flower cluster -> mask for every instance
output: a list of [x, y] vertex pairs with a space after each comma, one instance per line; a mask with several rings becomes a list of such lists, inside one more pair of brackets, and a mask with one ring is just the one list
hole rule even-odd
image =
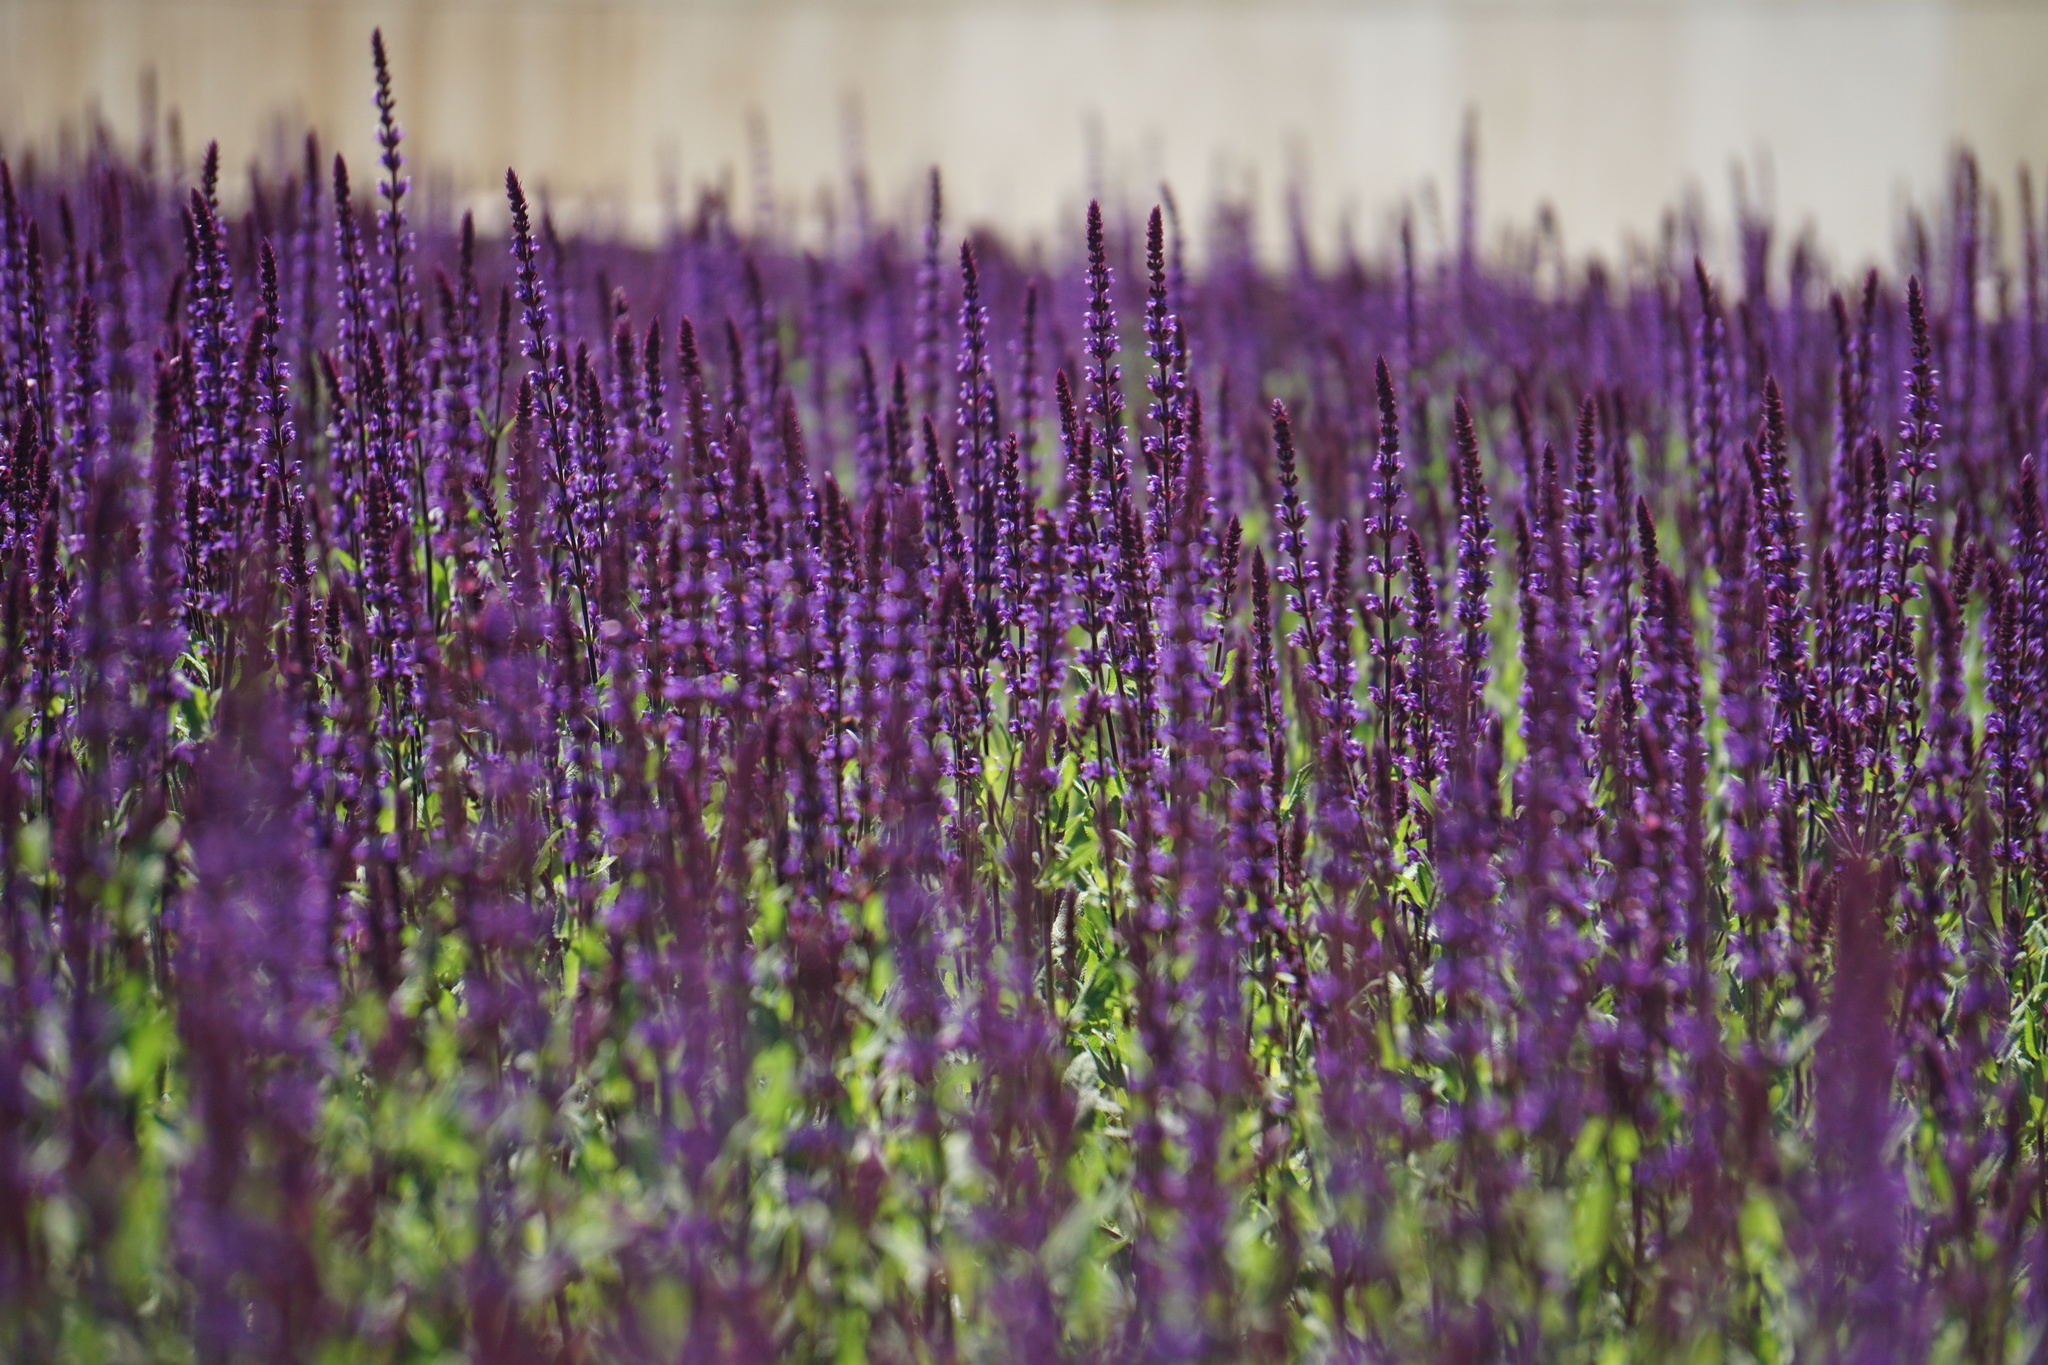
[[341, 158], [259, 172], [232, 209], [211, 151], [191, 183], [149, 143], [0, 175], [0, 1356], [26, 1360], [969, 1361], [2021, 1360], [2048, 1331], [2042, 889], [2048, 870], [2048, 525], [2035, 465], [2048, 431], [2042, 230], [2023, 182], [2020, 251], [2004, 261], [1971, 163], [1908, 274], [1829, 287], [1810, 247], [1778, 269], [1767, 225], [1746, 221], [1740, 298], [1671, 238], [1624, 274], [1564, 265], [1546, 238], [1485, 256], [1466, 227], [1433, 258], [1405, 220], [1397, 253], [1265, 269], [1235, 208], [1192, 259], [1176, 212], [1091, 206], [1071, 253], [1027, 257], [995, 233], [949, 242], [936, 173], [920, 224], [858, 220], [823, 250], [740, 229], [714, 193], [657, 248], [561, 233], [510, 174], [505, 239], [421, 209], [378, 42], [376, 201], [358, 200]]

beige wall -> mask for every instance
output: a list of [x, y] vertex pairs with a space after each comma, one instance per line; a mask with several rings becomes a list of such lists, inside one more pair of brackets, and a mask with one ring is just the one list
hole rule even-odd
[[1692, 183], [1725, 205], [1731, 163], [1767, 151], [1782, 216], [1813, 221], [1844, 255], [1889, 254], [1902, 192], [1934, 187], [1953, 139], [1973, 142], [1992, 181], [2006, 185], [2021, 158], [2048, 164], [2048, 0], [1106, 0], [433, 0], [412, 5], [373, 0], [0, 0], [0, 143], [48, 143], [93, 100], [118, 130], [136, 126], [139, 72], [153, 67], [163, 103], [180, 108], [189, 147], [218, 137], [232, 166], [257, 153], [280, 123], [313, 120], [360, 163], [370, 158], [367, 31], [381, 23], [391, 44], [410, 152], [484, 195], [513, 163], [564, 202], [603, 203], [640, 226], [657, 219], [664, 175], [691, 183], [736, 169], [743, 203], [751, 203], [749, 113], [761, 115], [786, 212], [815, 205], [815, 189], [845, 166], [849, 108], [857, 103], [879, 200], [899, 206], [920, 166], [936, 160], [961, 213], [1038, 231], [1069, 223], [1084, 188], [1171, 181], [1184, 202], [1249, 190], [1271, 204], [1292, 170], [1306, 171], [1311, 210], [1324, 235], [1347, 208], [1374, 234], [1390, 206], [1428, 177], [1450, 181], [1463, 110], [1480, 111], [1484, 212], [1493, 227], [1552, 201], [1571, 245], [1602, 246], [1654, 229], [1659, 211]]

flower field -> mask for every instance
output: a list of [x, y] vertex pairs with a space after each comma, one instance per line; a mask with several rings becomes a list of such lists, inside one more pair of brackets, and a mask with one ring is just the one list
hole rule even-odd
[[1099, 210], [1045, 251], [948, 225], [936, 172], [921, 223], [871, 218], [862, 186], [824, 247], [748, 231], [708, 192], [657, 246], [561, 232], [508, 174], [509, 225], [418, 211], [380, 42], [377, 167], [306, 154], [230, 193], [215, 155], [181, 179], [152, 145], [0, 167], [0, 1349], [7, 1361], [376, 1362], [2020, 1362], [2048, 1350], [2048, 929], [2040, 911], [2048, 773], [2048, 312], [2035, 189], [1993, 188], [1961, 157], [1943, 203], [1909, 220], [1897, 269], [1847, 277], [1746, 209], [1722, 279], [1685, 217], [1627, 264], [1571, 261], [1544, 229], [1480, 252], [1468, 183], [1447, 233], [1412, 215], [1381, 249], [1263, 261], [1245, 211]]

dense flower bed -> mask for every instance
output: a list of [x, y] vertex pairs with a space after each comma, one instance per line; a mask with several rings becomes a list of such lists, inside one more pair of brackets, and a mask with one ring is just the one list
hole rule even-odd
[[935, 178], [922, 232], [852, 219], [828, 252], [738, 232], [715, 196], [657, 249], [558, 236], [510, 179], [510, 240], [414, 217], [380, 49], [381, 184], [354, 198], [342, 162], [260, 175], [230, 215], [210, 156], [195, 187], [105, 146], [58, 168], [0, 170], [0, 647], [0, 1353], [12, 1360], [429, 1361], [2020, 1360], [2044, 1325], [2041, 819], [2048, 754], [2048, 539], [2037, 472], [2048, 361], [2031, 190], [2003, 239], [1969, 161], [1898, 275], [1843, 282], [1745, 215], [1740, 288], [1697, 269], [1683, 224], [1626, 272], [1565, 263], [1542, 235], [1500, 258], [1455, 242], [1275, 271], [1254, 261], [1243, 215], [1222, 214], [1187, 270], [1174, 215], [1087, 217], [1084, 255], [1023, 258], [1000, 236], [948, 237]]

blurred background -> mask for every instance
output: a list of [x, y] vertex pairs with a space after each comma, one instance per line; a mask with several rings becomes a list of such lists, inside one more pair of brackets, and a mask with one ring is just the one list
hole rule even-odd
[[943, 167], [950, 223], [990, 222], [1030, 237], [1078, 230], [1080, 205], [1093, 193], [1150, 201], [1162, 181], [1195, 209], [1228, 197], [1257, 205], [1261, 246], [1286, 252], [1290, 196], [1319, 251], [1347, 230], [1374, 242], [1406, 201], [1426, 232], [1445, 233], [1466, 134], [1476, 128], [1478, 205], [1487, 242], [1551, 209], [1567, 250], [1610, 252], [1658, 233], [1661, 215], [1689, 197], [1723, 224], [1738, 192], [1772, 209], [1787, 232], [1811, 224], [1839, 266], [1892, 257], [1907, 198], [1939, 195], [1954, 147], [1968, 143], [2010, 207], [2019, 163], [2048, 159], [2048, 0], [419, 0], [0, 0], [0, 149], [57, 155], [98, 118], [121, 139], [174, 110], [186, 163], [217, 138], [230, 170], [294, 147], [307, 124], [350, 157], [366, 187], [373, 148], [369, 30], [381, 24], [394, 60], [399, 113], [422, 188], [447, 201], [495, 204], [504, 168], [513, 164], [565, 217], [647, 234], [707, 183], [726, 186], [739, 216], [803, 236], [852, 219], [854, 173], [864, 171], [876, 214], [908, 213], [926, 165]]

